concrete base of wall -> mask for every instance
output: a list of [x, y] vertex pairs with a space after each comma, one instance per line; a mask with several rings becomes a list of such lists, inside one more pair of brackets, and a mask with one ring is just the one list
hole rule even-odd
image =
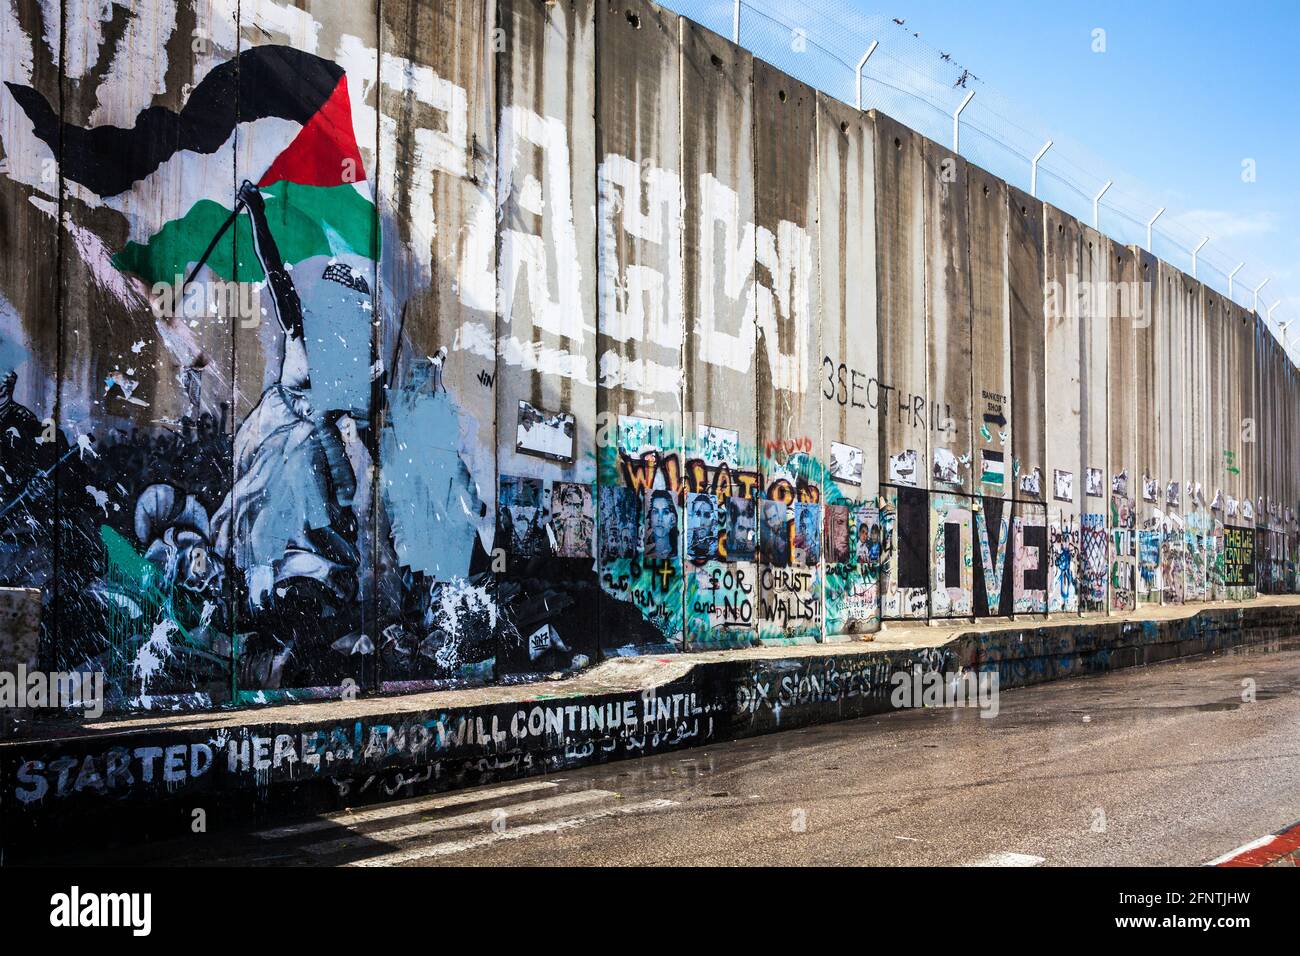
[[1300, 596], [1260, 598], [1247, 603], [1146, 609], [1126, 618], [1079, 618], [1067, 623], [1019, 620], [885, 629], [868, 642], [616, 659], [570, 681], [341, 701], [322, 701], [254, 710], [125, 718], [87, 723], [47, 722], [33, 738], [0, 742], [0, 842], [9, 860], [30, 858], [63, 841], [84, 846], [192, 833], [195, 809], [203, 809], [208, 831], [295, 813], [324, 811], [658, 753], [891, 710], [891, 676], [900, 671], [997, 671], [1001, 689], [1102, 672], [1300, 635]]

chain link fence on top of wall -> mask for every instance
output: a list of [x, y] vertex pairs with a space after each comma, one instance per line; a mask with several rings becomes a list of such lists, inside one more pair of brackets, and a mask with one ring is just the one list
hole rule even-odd
[[[1025, 115], [1024, 110], [985, 82], [953, 53], [926, 44], [910, 27], [889, 16], [864, 14], [851, 0], [817, 0], [816, 4], [761, 0], [742, 0], [739, 6], [739, 43], [754, 55], [819, 90], [852, 105], [857, 103], [857, 64], [873, 43], [877, 45], [863, 68], [862, 109], [877, 109], [939, 143], [953, 145], [953, 113], [972, 90], [976, 94], [960, 115], [960, 152], [966, 160], [1029, 192], [1033, 158], [1050, 139], [1053, 144], [1037, 166], [1037, 197], [1092, 225], [1094, 197], [1111, 181], [1099, 205], [1099, 230], [1122, 244], [1147, 247], [1147, 224], [1161, 206], [1146, 197], [1148, 190], [1057, 130], [1051, 130]], [[1196, 278], [1247, 307], [1254, 305], [1253, 289], [1266, 279], [1266, 273], [1248, 263], [1228, 279], [1242, 259], [1228, 244], [1212, 239], [1196, 255]], [[1168, 209], [1151, 229], [1151, 253], [1191, 274], [1193, 250], [1204, 236], [1178, 220], [1178, 210]], [[733, 0], [661, 0], [665, 6], [729, 38], [733, 35], [736, 6]], [[1289, 303], [1279, 307], [1268, 324], [1295, 363], [1300, 345], [1300, 322], [1283, 336], [1278, 330], [1296, 316]], [[1270, 282], [1260, 295], [1259, 312], [1266, 316], [1269, 303], [1289, 299], [1277, 282]]]

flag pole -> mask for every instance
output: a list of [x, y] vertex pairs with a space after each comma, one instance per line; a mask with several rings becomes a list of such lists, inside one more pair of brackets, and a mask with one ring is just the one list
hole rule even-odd
[[182, 294], [185, 289], [193, 280], [199, 271], [203, 267], [214, 250], [217, 244], [235, 221], [244, 208], [245, 203], [241, 200], [236, 204], [234, 209], [214, 235], [204, 252], [182, 284], [181, 290]]

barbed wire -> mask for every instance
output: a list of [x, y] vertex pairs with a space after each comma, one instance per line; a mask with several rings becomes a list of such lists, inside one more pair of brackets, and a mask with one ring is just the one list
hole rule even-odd
[[[971, 90], [977, 93], [961, 114], [960, 153], [970, 162], [1028, 192], [1032, 158], [1049, 139], [1053, 145], [1037, 166], [1037, 197], [1092, 225], [1093, 199], [1106, 183], [1111, 183], [1099, 204], [1099, 231], [1121, 244], [1147, 247], [1147, 224], [1160, 207], [1146, 198], [1148, 190], [1121, 171], [1113, 169], [1060, 131], [1046, 128], [948, 52], [934, 48], [897, 18], [862, 13], [848, 0], [823, 0], [799, 4], [799, 22], [793, 22], [788, 5], [777, 0], [741, 0], [739, 42], [756, 56], [818, 90], [853, 106], [857, 100], [857, 63], [874, 41], [877, 45], [863, 69], [863, 109], [877, 109], [945, 146], [952, 142], [952, 114]], [[1190, 272], [1192, 251], [1204, 236], [1178, 220], [1178, 211], [1169, 209], [1151, 229], [1153, 255]], [[1196, 254], [1196, 278], [1227, 296], [1230, 274], [1245, 257], [1234, 254], [1230, 244], [1213, 240]], [[661, 0], [664, 6], [724, 36], [733, 36], [734, 0]], [[1295, 318], [1293, 298], [1270, 282], [1270, 295], [1260, 298], [1260, 311], [1275, 339], [1281, 340], [1294, 363], [1296, 341], [1289, 349], [1276, 327]], [[1252, 305], [1250, 293], [1267, 275], [1248, 263], [1233, 276], [1231, 299], [1244, 306]], [[1267, 299], [1284, 300], [1272, 322], [1267, 321]]]

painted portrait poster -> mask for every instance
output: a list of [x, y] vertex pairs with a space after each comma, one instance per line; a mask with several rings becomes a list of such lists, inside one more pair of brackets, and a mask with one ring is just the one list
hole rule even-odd
[[687, 495], [687, 558], [698, 563], [718, 558], [719, 532], [719, 510], [715, 496], [710, 493], [692, 493]]
[[761, 530], [760, 539], [763, 561], [773, 567], [788, 567], [791, 559], [791, 543], [790, 516], [786, 503], [765, 499], [760, 502]]
[[555, 554], [560, 557], [573, 558], [591, 558], [595, 526], [592, 492], [590, 486], [581, 483], [557, 482], [553, 486], [551, 498], [551, 528], [554, 539]]
[[726, 560], [734, 562], [750, 562], [755, 560], [758, 542], [758, 521], [755, 499], [742, 496], [731, 496], [727, 501], [727, 528], [725, 542]]
[[678, 516], [676, 503], [671, 492], [665, 489], [657, 489], [645, 493], [645, 515], [644, 524], [645, 530], [643, 556], [648, 559], [671, 559], [678, 555]]
[[602, 561], [635, 557], [639, 552], [640, 522], [642, 504], [640, 495], [632, 489], [622, 486], [602, 486], [599, 490], [599, 517], [600, 557]]

